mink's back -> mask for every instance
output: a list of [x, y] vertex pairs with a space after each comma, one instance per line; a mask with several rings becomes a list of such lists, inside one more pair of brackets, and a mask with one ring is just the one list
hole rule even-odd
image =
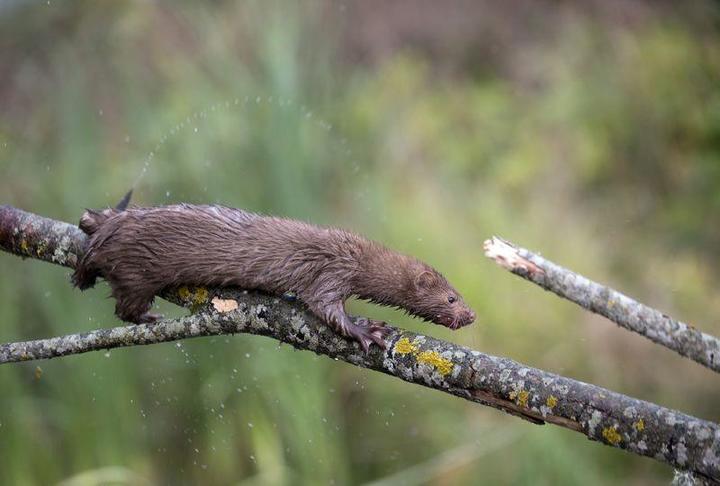
[[103, 222], [91, 236], [85, 254], [79, 265], [83, 271], [100, 275], [115, 285], [140, 293], [154, 294], [166, 287], [181, 285], [236, 286], [273, 292], [293, 291], [306, 295], [317, 295], [325, 291], [348, 293], [359, 268], [359, 262], [365, 249], [374, 244], [353, 233], [338, 229], [320, 227], [294, 220], [265, 216], [227, 207], [182, 204], [149, 208], [130, 208], [113, 215]]

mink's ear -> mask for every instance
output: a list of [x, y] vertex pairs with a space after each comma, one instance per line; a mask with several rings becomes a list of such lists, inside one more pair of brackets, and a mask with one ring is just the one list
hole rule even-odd
[[434, 273], [426, 270], [420, 273], [415, 279], [415, 283], [416, 287], [421, 288], [430, 288], [436, 283], [437, 279]]

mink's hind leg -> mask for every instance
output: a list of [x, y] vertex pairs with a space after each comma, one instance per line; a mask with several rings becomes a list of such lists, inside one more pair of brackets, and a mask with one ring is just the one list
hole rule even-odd
[[118, 317], [124, 321], [137, 324], [148, 323], [153, 323], [162, 318], [162, 315], [149, 312], [154, 299], [154, 294], [138, 293], [116, 285], [115, 283], [111, 283], [113, 297], [116, 299], [116, 307], [115, 312]]
[[99, 275], [97, 271], [93, 269], [85, 262], [82, 260], [77, 266], [71, 278], [73, 285], [81, 290], [85, 290], [92, 287], [96, 284], [97, 278]]

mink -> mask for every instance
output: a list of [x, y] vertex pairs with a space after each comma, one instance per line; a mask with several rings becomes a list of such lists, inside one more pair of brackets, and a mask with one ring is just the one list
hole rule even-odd
[[211, 286], [234, 286], [277, 294], [292, 293], [323, 321], [341, 334], [357, 341], [367, 353], [372, 342], [384, 349], [387, 330], [383, 322], [361, 318], [353, 322], [343, 306], [348, 298], [355, 297], [382, 305], [396, 307], [422, 319], [454, 329], [471, 324], [476, 315], [464, 302], [461, 296], [437, 270], [417, 259], [401, 254], [352, 232], [337, 228], [321, 227], [295, 220], [262, 215], [222, 206], [180, 204], [155, 207], [128, 207], [129, 193], [117, 207], [100, 211], [86, 210], [78, 225], [89, 237], [73, 276], [74, 285], [83, 290], [93, 286], [99, 276], [108, 282], [116, 302], [116, 315], [124, 321], [135, 323], [151, 323], [162, 317], [149, 312], [156, 295], [165, 289], [186, 285]]

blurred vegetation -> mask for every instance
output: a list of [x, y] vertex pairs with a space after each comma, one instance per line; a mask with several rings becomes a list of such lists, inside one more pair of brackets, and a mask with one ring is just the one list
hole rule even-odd
[[[384, 2], [348, 2], [49, 2], [15, 1], [0, 8], [0, 202], [72, 222], [84, 208], [111, 205], [137, 181], [136, 203], [214, 202], [354, 229], [434, 264], [453, 281], [480, 316], [477, 324], [456, 333], [418, 322], [393, 311], [352, 302], [352, 310], [714, 420], [720, 420], [720, 389], [711, 373], [507, 274], [482, 257], [481, 242], [492, 234], [502, 235], [588, 276], [610, 284], [708, 332], [719, 334], [718, 250], [720, 246], [720, 38], [716, 1], [674, 8], [670, 2], [522, 2], [510, 8], [502, 2], [394, 2], [383, 11]], [[0, 481], [4, 484], [69, 484], [355, 484], [384, 478], [399, 484], [667, 484], [671, 471], [662, 465], [589, 442], [569, 431], [533, 426], [488, 409], [248, 335], [112, 351], [0, 368]], [[104, 284], [82, 295], [69, 287], [67, 270], [0, 254], [0, 339], [7, 342], [117, 325]], [[160, 303], [169, 316], [182, 312]]]

